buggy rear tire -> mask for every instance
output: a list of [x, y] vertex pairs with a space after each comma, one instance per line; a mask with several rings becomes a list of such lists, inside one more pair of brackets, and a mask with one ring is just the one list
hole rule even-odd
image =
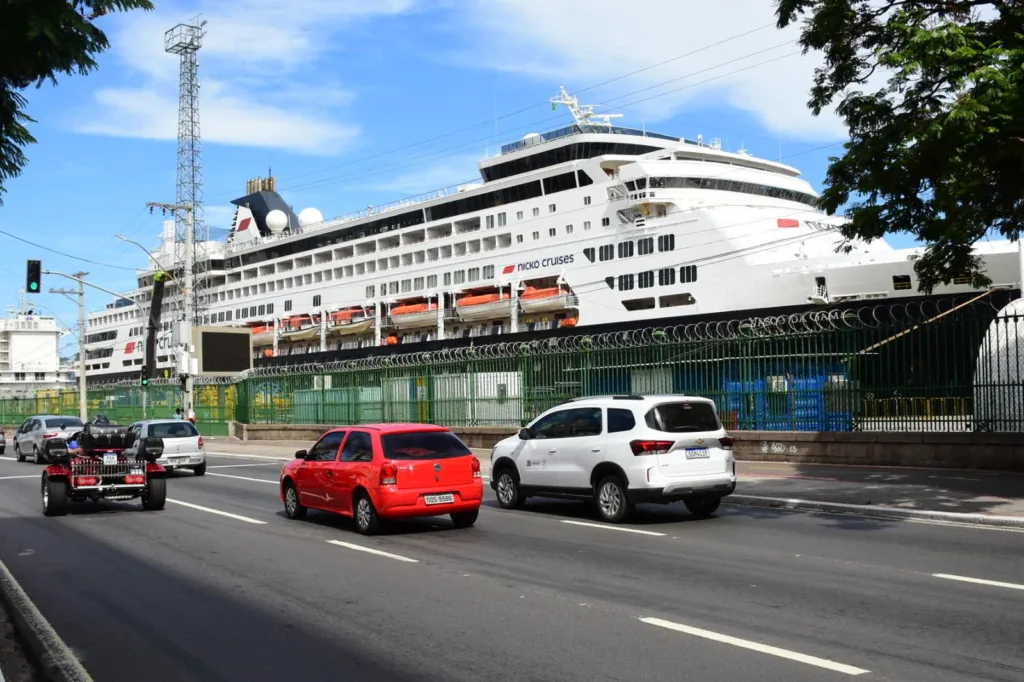
[[164, 509], [166, 501], [166, 479], [162, 478], [151, 478], [148, 482], [147, 490], [142, 496], [142, 501], [143, 509], [147, 511], [155, 511]]
[[64, 480], [54, 480], [45, 475], [42, 478], [42, 490], [41, 488], [43, 512], [45, 516], [62, 516], [67, 514], [69, 505], [68, 490], [68, 482]]

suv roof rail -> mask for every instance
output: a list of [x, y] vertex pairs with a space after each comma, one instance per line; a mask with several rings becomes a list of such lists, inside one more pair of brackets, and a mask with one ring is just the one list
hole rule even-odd
[[645, 396], [633, 395], [596, 395], [594, 396], [586, 396], [569, 399], [568, 403], [587, 400], [614, 399], [612, 400], [636, 400], [641, 401], [645, 400]]

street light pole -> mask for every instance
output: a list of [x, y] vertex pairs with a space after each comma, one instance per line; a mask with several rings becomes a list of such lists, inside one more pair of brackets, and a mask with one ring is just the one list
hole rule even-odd
[[70, 295], [77, 295], [79, 312], [79, 332], [78, 336], [79, 348], [79, 374], [78, 379], [80, 419], [84, 422], [88, 419], [87, 410], [86, 358], [85, 341], [86, 337], [85, 310], [85, 302], [84, 277], [89, 273], [83, 272], [77, 272], [72, 276], [50, 271], [44, 271], [44, 274], [55, 274], [64, 276], [77, 281], [79, 285], [77, 290], [51, 289], [50, 293]]

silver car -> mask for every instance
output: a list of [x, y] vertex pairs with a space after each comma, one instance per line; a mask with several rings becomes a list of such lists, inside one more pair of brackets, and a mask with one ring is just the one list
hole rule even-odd
[[18, 461], [23, 463], [30, 455], [35, 463], [44, 463], [46, 458], [44, 445], [45, 441], [54, 438], [64, 438], [68, 439], [83, 428], [83, 423], [78, 417], [54, 415], [39, 415], [28, 418], [18, 429], [13, 436], [13, 446]]
[[188, 421], [169, 419], [160, 419], [134, 422], [129, 429], [135, 434], [135, 444], [125, 452], [129, 454], [134, 453], [144, 438], [159, 438], [163, 440], [163, 455], [156, 461], [170, 471], [179, 468], [192, 470], [197, 477], [206, 474], [206, 456], [204, 440], [193, 423]]

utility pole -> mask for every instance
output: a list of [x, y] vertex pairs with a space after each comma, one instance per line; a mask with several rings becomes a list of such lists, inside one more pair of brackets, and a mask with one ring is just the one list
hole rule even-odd
[[[77, 295], [79, 312], [79, 331], [78, 335], [79, 351], [79, 370], [78, 374], [80, 419], [84, 422], [88, 419], [87, 408], [86, 365], [86, 352], [85, 348], [86, 330], [85, 295], [85, 284], [83, 278], [89, 273], [85, 272], [78, 272], [69, 277], [78, 280], [78, 290], [50, 289], [50, 294]], [[44, 271], [48, 274], [64, 274], [48, 271]]]
[[147, 202], [147, 206], [152, 210], [158, 208], [165, 213], [169, 211], [173, 214], [184, 213], [186, 227], [185, 236], [185, 256], [182, 277], [177, 280], [184, 307], [184, 318], [179, 327], [180, 331], [178, 364], [179, 376], [184, 377], [183, 395], [186, 419], [193, 408], [193, 379], [191, 369], [191, 346], [194, 311], [193, 307], [194, 267], [194, 249], [193, 211], [191, 204], [173, 204], [157, 202]]

